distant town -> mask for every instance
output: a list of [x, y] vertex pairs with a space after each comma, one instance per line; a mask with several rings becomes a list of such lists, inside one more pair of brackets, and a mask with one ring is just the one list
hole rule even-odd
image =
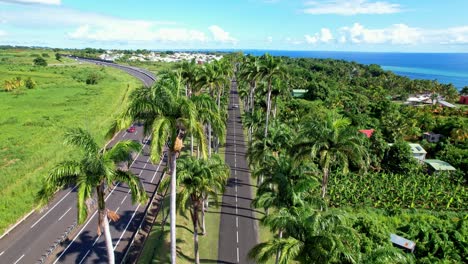
[[209, 54], [203, 53], [181, 52], [155, 52], [153, 51], [146, 54], [140, 53], [135, 53], [130, 55], [117, 51], [108, 50], [99, 56], [100, 59], [114, 61], [124, 58], [125, 56], [129, 56], [127, 59], [130, 61], [144, 61], [167, 62], [171, 62], [190, 61], [194, 60], [200, 64], [222, 59], [224, 57], [221, 55]]

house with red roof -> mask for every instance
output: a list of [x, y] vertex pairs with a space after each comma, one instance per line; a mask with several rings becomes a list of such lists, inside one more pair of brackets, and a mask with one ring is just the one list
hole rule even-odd
[[376, 130], [372, 129], [363, 129], [358, 131], [366, 135], [367, 138], [370, 138], [374, 132]]

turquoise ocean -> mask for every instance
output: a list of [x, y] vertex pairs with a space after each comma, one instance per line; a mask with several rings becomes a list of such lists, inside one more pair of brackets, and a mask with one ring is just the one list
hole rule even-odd
[[412, 79], [422, 79], [435, 80], [445, 84], [452, 84], [459, 89], [468, 85], [468, 53], [394, 53], [372, 52], [341, 52], [319, 51], [297, 51], [275, 50], [243, 50], [244, 54], [262, 55], [267, 52], [275, 56], [286, 56], [296, 58], [325, 58], [340, 59], [348, 61], [353, 61], [363, 64], [378, 64], [385, 70], [389, 70], [399, 75], [406, 76]]

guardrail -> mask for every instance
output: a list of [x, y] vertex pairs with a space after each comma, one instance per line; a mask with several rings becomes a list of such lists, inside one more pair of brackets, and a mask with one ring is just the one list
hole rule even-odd
[[[133, 245], [135, 241], [136, 236], [139, 234], [142, 229], [142, 226], [146, 219], [150, 210], [154, 200], [158, 193], [157, 191], [163, 179], [163, 177], [161, 177], [158, 182], [156, 186], [155, 192], [153, 194], [150, 201], [147, 206], [145, 210], [145, 213], [141, 221], [137, 230], [133, 233], [130, 244], [127, 248], [125, 253], [120, 263], [125, 263], [127, 257], [132, 248]], [[150, 229], [148, 232], [148, 236], [150, 232], [151, 232], [154, 221], [159, 213], [160, 209], [158, 209], [151, 224]], [[138, 260], [142, 251], [140, 250], [135, 260]], [[141, 247], [141, 249], [143, 249], [144, 246], [146, 241], [146, 238], [145, 238]], [[166, 196], [168, 188], [166, 188], [166, 190], [163, 196], [164, 197]], [[162, 158], [167, 157], [165, 153]]]
[[72, 225], [68, 227], [62, 235], [58, 238], [54, 242], [46, 251], [41, 257], [38, 261], [37, 263], [44, 264], [47, 259], [54, 251], [54, 250], [66, 240], [71, 232], [74, 230], [77, 225], [77, 224], [76, 220]]

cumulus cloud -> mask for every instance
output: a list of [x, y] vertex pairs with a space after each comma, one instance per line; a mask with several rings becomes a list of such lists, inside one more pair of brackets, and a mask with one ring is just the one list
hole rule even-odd
[[314, 34], [313, 36], [307, 35], [304, 36], [306, 40], [306, 42], [310, 44], [323, 43], [328, 43], [334, 39], [334, 38], [329, 28], [322, 28], [319, 33]]
[[61, 0], [0, 0], [0, 2], [14, 3], [21, 4], [36, 4], [53, 5], [59, 5], [61, 4]]
[[432, 35], [445, 35], [446, 37], [439, 42], [442, 44], [468, 44], [468, 26], [462, 26], [458, 27], [449, 28], [446, 30], [439, 30], [433, 33]]
[[304, 13], [311, 14], [327, 14], [346, 15], [369, 14], [386, 14], [397, 13], [401, 11], [401, 8], [399, 4], [378, 1], [376, 2], [370, 2], [366, 0], [330, 0], [328, 1], [320, 1], [322, 2], [314, 1], [306, 2], [306, 6], [303, 10]]
[[422, 29], [410, 27], [404, 24], [394, 24], [389, 27], [380, 29], [369, 29], [358, 23], [354, 23], [352, 27], [343, 27], [338, 31], [341, 33], [340, 42], [350, 42], [356, 44], [381, 44], [385, 43], [398, 44], [415, 44], [422, 41], [424, 33]]
[[227, 43], [233, 43], [233, 44], [237, 43], [237, 39], [234, 38], [230, 36], [230, 33], [225, 31], [220, 27], [216, 25], [213, 25], [209, 27], [209, 29], [213, 37], [213, 38], [216, 42]]

